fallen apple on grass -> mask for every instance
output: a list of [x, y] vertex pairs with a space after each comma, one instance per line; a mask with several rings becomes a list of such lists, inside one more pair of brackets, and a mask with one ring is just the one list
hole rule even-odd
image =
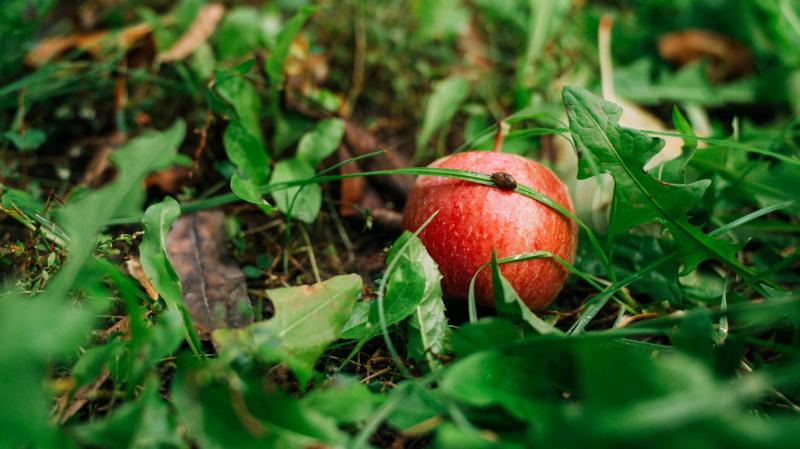
[[[499, 152], [503, 137], [499, 132], [494, 151], [473, 151], [458, 153], [436, 160], [429, 167], [467, 170], [491, 175], [495, 185], [487, 186], [453, 178], [422, 176], [417, 179], [409, 195], [403, 217], [403, 227], [414, 232], [435, 212], [440, 212], [419, 235], [432, 258], [436, 261], [443, 276], [442, 285], [445, 297], [466, 300], [471, 279], [480, 268], [490, 262], [493, 249], [499, 258], [537, 251], [547, 251], [573, 263], [577, 244], [577, 225], [571, 219], [535, 200], [513, 191], [518, 184], [527, 186], [550, 198], [570, 212], [574, 211], [566, 186], [546, 166], [518, 155]], [[562, 288], [569, 272], [555, 260], [546, 258], [503, 264], [501, 268], [503, 274], [531, 310], [538, 310], [550, 304]], [[492, 282], [490, 270], [482, 270], [476, 279], [475, 296], [477, 303], [484, 306], [492, 306]]]

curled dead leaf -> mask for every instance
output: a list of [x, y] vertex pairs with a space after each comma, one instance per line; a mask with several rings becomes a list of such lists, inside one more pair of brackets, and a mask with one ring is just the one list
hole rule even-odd
[[194, 20], [185, 33], [168, 49], [158, 55], [158, 61], [165, 62], [178, 61], [184, 59], [190, 55], [212, 35], [216, 29], [219, 22], [224, 15], [225, 9], [223, 5], [219, 3], [211, 3], [200, 8], [196, 15]]

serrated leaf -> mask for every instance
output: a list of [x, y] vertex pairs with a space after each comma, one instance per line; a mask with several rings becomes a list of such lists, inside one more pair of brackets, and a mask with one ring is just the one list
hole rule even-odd
[[[387, 273], [386, 291], [384, 299], [384, 313], [386, 326], [390, 326], [409, 318], [409, 353], [414, 355], [417, 360], [427, 360], [433, 356], [425, 351], [430, 349], [437, 353], [444, 346], [449, 330], [446, 318], [443, 314], [444, 308], [440, 283], [441, 277], [437, 265], [426, 251], [420, 239], [405, 231], [394, 243], [387, 259], [387, 265], [391, 264], [395, 258], [399, 257], [391, 273]], [[346, 325], [346, 338], [370, 338], [378, 334], [380, 320], [377, 300], [369, 303], [359, 303]], [[403, 253], [397, 252], [405, 245]]]
[[257, 185], [262, 185], [268, 180], [269, 174], [269, 158], [263, 145], [257, 136], [248, 130], [242, 122], [238, 120], [234, 120], [229, 123], [225, 131], [223, 139], [224, 145], [228, 159], [232, 162], [250, 179]]
[[146, 210], [142, 221], [144, 230], [144, 234], [140, 248], [140, 261], [145, 274], [168, 306], [168, 311], [178, 317], [184, 330], [184, 336], [187, 342], [195, 353], [199, 354], [201, 350], [200, 340], [193, 326], [190, 314], [182, 298], [180, 281], [167, 256], [166, 249], [168, 232], [171, 225], [180, 214], [180, 207], [174, 199], [167, 197], [160, 203], [153, 204]]
[[465, 78], [458, 76], [451, 76], [434, 84], [433, 91], [428, 100], [426, 107], [421, 130], [417, 137], [416, 145], [418, 150], [428, 142], [436, 131], [451, 120], [458, 110], [462, 103], [466, 100], [470, 93], [470, 87], [469, 82]]
[[[418, 361], [426, 361], [431, 370], [439, 369], [441, 362], [434, 356], [444, 351], [450, 331], [446, 315], [441, 286], [441, 275], [435, 261], [431, 258], [420, 239], [406, 230], [394, 247], [400, 247], [402, 241], [411, 239], [404, 252], [407, 257], [407, 263], [416, 268], [422, 276], [425, 287], [421, 298], [408, 319], [408, 341], [407, 346], [408, 356]], [[387, 301], [397, 301], [403, 298], [390, 298], [387, 288]]]
[[703, 180], [688, 184], [672, 184], [658, 180], [643, 170], [644, 165], [664, 146], [661, 139], [649, 137], [638, 131], [622, 127], [618, 124], [622, 109], [613, 103], [604, 101], [581, 88], [568, 87], [563, 90], [564, 103], [568, 114], [570, 131], [577, 147], [583, 156], [579, 166], [579, 178], [586, 179], [597, 171], [610, 173], [614, 178], [614, 195], [608, 232], [611, 238], [641, 224], [656, 222], [662, 223], [672, 234], [679, 246], [684, 251], [685, 271], [690, 270], [702, 261], [713, 258], [725, 263], [742, 275], [750, 276], [753, 272], [735, 258], [738, 248], [733, 244], [710, 237], [688, 222], [687, 211], [703, 194], [711, 181]]
[[267, 295], [275, 307], [275, 316], [269, 320], [256, 323], [242, 329], [230, 330], [224, 329], [216, 330], [213, 334], [213, 340], [219, 348], [223, 359], [231, 360], [241, 354], [253, 355], [264, 361], [284, 361], [295, 373], [304, 387], [312, 372], [314, 364], [326, 347], [340, 336], [343, 326], [347, 321], [361, 292], [362, 280], [358, 275], [352, 274], [334, 277], [318, 284], [268, 290]]
[[[272, 196], [278, 209], [282, 212], [307, 223], [312, 223], [316, 219], [322, 204], [322, 193], [319, 184], [308, 184], [308, 185], [293, 187], [273, 192]], [[278, 162], [274, 168], [270, 184], [307, 179], [315, 175], [314, 168], [304, 160], [295, 157]]]
[[303, 135], [298, 143], [297, 154], [298, 157], [307, 161], [312, 167], [316, 167], [322, 161], [336, 150], [340, 143], [344, 134], [345, 129], [345, 125], [343, 120], [335, 118], [320, 121], [313, 130]]
[[276, 86], [282, 86], [284, 77], [284, 64], [289, 52], [290, 47], [292, 42], [300, 31], [305, 23], [315, 11], [314, 7], [305, 6], [298, 11], [295, 16], [287, 22], [278, 34], [276, 38], [272, 53], [265, 64], [265, 70], [271, 82]]

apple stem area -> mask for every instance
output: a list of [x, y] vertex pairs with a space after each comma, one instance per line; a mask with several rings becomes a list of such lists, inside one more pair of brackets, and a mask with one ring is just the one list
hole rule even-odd
[[502, 145], [506, 136], [507, 136], [510, 130], [510, 125], [504, 121], [500, 121], [498, 124], [498, 129], [495, 135], [494, 143], [492, 151], [495, 152], [501, 152]]

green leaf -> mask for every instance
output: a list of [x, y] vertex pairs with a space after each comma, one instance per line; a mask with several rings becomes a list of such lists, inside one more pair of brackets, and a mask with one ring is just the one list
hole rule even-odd
[[265, 214], [269, 215], [275, 212], [273, 208], [262, 196], [258, 186], [252, 180], [239, 177], [236, 173], [231, 177], [230, 185], [232, 192], [240, 199], [259, 206]]
[[[698, 141], [690, 138], [685, 138], [682, 148], [682, 154], [676, 158], [666, 162], [659, 167], [658, 172], [659, 178], [667, 182], [676, 183], [686, 183], [686, 167], [693, 157], [698, 145]], [[695, 136], [694, 130], [678, 108], [674, 106], [672, 114], [672, 121], [677, 131], [688, 136]]]
[[234, 448], [251, 449], [274, 448], [284, 449], [321, 446], [330, 447], [346, 447], [347, 437], [337, 429], [333, 420], [323, 416], [273, 385], [266, 384], [262, 376], [249, 376], [227, 371], [214, 360], [202, 361], [185, 357], [178, 360], [178, 367], [171, 391], [171, 396], [181, 423], [185, 429], [187, 438], [203, 449], [223, 449]]
[[260, 116], [262, 105], [258, 92], [253, 85], [237, 72], [219, 72], [216, 78], [216, 90], [222, 98], [228, 102], [234, 109], [241, 124], [246, 128], [250, 135], [254, 136], [259, 142], [263, 141], [262, 133], [260, 123]]
[[753, 272], [735, 257], [738, 248], [733, 244], [710, 237], [688, 222], [687, 211], [703, 194], [711, 181], [703, 180], [688, 184], [671, 184], [658, 180], [643, 170], [644, 165], [663, 147], [663, 140], [649, 137], [638, 131], [622, 127], [618, 123], [622, 110], [619, 106], [602, 100], [582, 88], [566, 87], [563, 92], [564, 103], [567, 110], [572, 137], [578, 149], [583, 155], [579, 168], [579, 178], [584, 179], [592, 176], [596, 170], [610, 173], [614, 178], [614, 195], [608, 232], [611, 238], [639, 225], [656, 221], [663, 224], [672, 234], [679, 246], [684, 252], [686, 272], [704, 260], [713, 258], [725, 263], [738, 273], [747, 277], [752, 276]]
[[[302, 186], [292, 187], [271, 193], [276, 205], [281, 212], [288, 214], [306, 223], [313, 223], [319, 213], [322, 203], [322, 193], [319, 184], [310, 184]], [[295, 157], [278, 162], [274, 168], [270, 184], [275, 184], [290, 181], [302, 180], [312, 178], [315, 174], [314, 168], [304, 160]]]
[[144, 230], [144, 234], [140, 248], [140, 255], [143, 271], [154, 287], [167, 304], [169, 313], [176, 314], [184, 330], [184, 337], [196, 355], [201, 353], [201, 346], [199, 338], [193, 326], [189, 311], [182, 299], [180, 281], [169, 260], [166, 253], [166, 241], [168, 232], [171, 225], [180, 214], [180, 207], [176, 201], [170, 197], [166, 197], [163, 201], [152, 205], [146, 210], [142, 221]]
[[227, 11], [212, 38], [221, 60], [235, 60], [252, 53], [255, 49], [264, 48], [272, 37], [268, 31], [269, 27], [263, 25], [272, 18], [253, 6], [237, 6]]
[[313, 130], [303, 135], [298, 144], [297, 153], [297, 157], [305, 160], [313, 167], [315, 167], [338, 148], [345, 131], [345, 124], [343, 120], [335, 118], [320, 121]]
[[268, 180], [269, 174], [269, 164], [270, 160], [263, 145], [257, 136], [251, 133], [240, 120], [230, 121], [225, 131], [223, 139], [224, 145], [228, 159], [232, 162], [251, 180], [257, 185], [263, 185]]
[[522, 334], [521, 330], [507, 321], [502, 319], [491, 317], [486, 317], [474, 323], [469, 323], [456, 329], [451, 338], [451, 342], [455, 356], [459, 358], [464, 358], [474, 353], [493, 348], [512, 342], [521, 338]]
[[428, 100], [420, 133], [418, 134], [416, 144], [418, 151], [428, 142], [436, 131], [449, 122], [453, 118], [463, 102], [467, 99], [470, 94], [470, 87], [469, 82], [465, 78], [458, 76], [452, 76], [435, 83], [433, 91]]
[[314, 364], [326, 347], [340, 336], [343, 326], [347, 321], [361, 292], [362, 280], [358, 275], [352, 274], [333, 277], [319, 284], [268, 290], [267, 295], [274, 305], [276, 315], [269, 320], [256, 323], [242, 329], [220, 329], [213, 332], [213, 339], [225, 360], [233, 360], [241, 354], [251, 354], [264, 361], [283, 361], [296, 373], [302, 387], [306, 384], [312, 372]]
[[[410, 317], [409, 324], [409, 354], [420, 360], [426, 360], [430, 363], [436, 363], [428, 359], [435, 358], [430, 354], [425, 354], [429, 349], [438, 352], [443, 348], [449, 331], [446, 318], [443, 314], [444, 308], [440, 283], [441, 277], [437, 265], [429, 255], [418, 237], [414, 237], [412, 233], [405, 231], [394, 243], [387, 259], [387, 265], [391, 264], [401, 247], [409, 241], [391, 273], [387, 273], [386, 293], [384, 302], [386, 325], [390, 326]], [[379, 332], [379, 314], [377, 301], [366, 303], [360, 303], [347, 324], [347, 338], [371, 338]]]
[[84, 343], [95, 317], [89, 310], [72, 306], [66, 303], [63, 296], [50, 296], [46, 293], [35, 298], [19, 295], [11, 295], [0, 300], [0, 339], [4, 342], [0, 357], [0, 396], [9, 406], [0, 416], [0, 434], [6, 447], [57, 447], [63, 436], [58, 434], [50, 420], [50, 409], [52, 405], [52, 393], [43, 389], [46, 373], [54, 361], [62, 360]]
[[274, 47], [270, 56], [265, 63], [265, 70], [271, 82], [279, 88], [283, 85], [284, 73], [283, 73], [285, 61], [288, 55], [291, 44], [305, 23], [316, 10], [314, 7], [304, 6], [286, 24], [277, 35]]
[[3, 135], [8, 139], [21, 151], [32, 151], [38, 149], [46, 140], [47, 136], [41, 129], [29, 128], [22, 135], [14, 132], [7, 132]]
[[307, 408], [335, 420], [337, 424], [358, 424], [370, 418], [377, 408], [383, 401], [384, 397], [373, 392], [357, 378], [343, 375], [338, 375], [325, 385], [315, 389], [301, 400], [303, 405]]
[[512, 286], [502, 274], [496, 256], [496, 252], [493, 250], [491, 262], [492, 275], [493, 301], [499, 316], [514, 321], [523, 321], [530, 325], [535, 331], [541, 334], [563, 334], [563, 332], [543, 320], [534, 314], [525, 304], [518, 295]]
[[[404, 260], [399, 262], [395, 269], [396, 274], [402, 265], [408, 265], [414, 268], [424, 285], [424, 291], [416, 306], [408, 319], [408, 339], [407, 346], [408, 356], [417, 361], [426, 362], [431, 370], [435, 370], [441, 367], [441, 362], [434, 355], [444, 352], [450, 332], [441, 288], [441, 275], [435, 261], [431, 258], [420, 239], [406, 230], [403, 235], [392, 247], [399, 249], [406, 240], [411, 239], [403, 254]], [[392, 282], [398, 282], [398, 278], [393, 275], [387, 287], [386, 301], [389, 305], [386, 309], [392, 309], [392, 303], [403, 301], [403, 297], [393, 293]]]
[[419, 1], [414, 2], [414, 11], [419, 22], [419, 27], [416, 34], [417, 38], [427, 41], [435, 39], [448, 39], [460, 34], [469, 26], [470, 12], [464, 5], [461, 0], [455, 0]]

